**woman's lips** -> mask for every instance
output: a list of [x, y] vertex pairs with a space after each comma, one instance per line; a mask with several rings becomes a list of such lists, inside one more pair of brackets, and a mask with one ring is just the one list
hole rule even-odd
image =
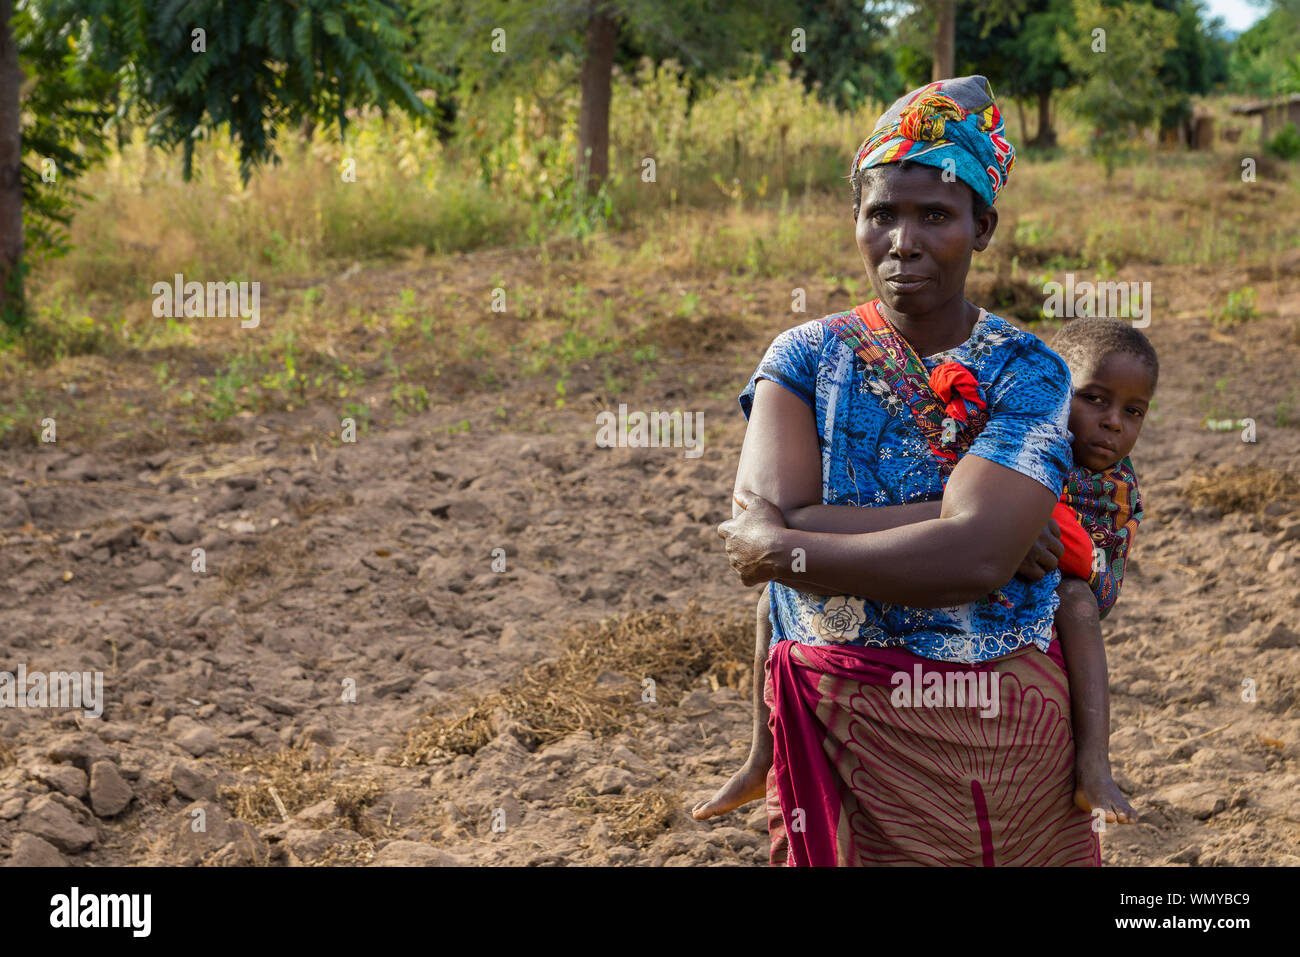
[[1097, 454], [1109, 457], [1116, 455], [1116, 450], [1099, 443], [1089, 443], [1089, 448]]
[[889, 277], [883, 280], [898, 292], [912, 292], [918, 289], [926, 283], [928, 279], [924, 277], [903, 277]]

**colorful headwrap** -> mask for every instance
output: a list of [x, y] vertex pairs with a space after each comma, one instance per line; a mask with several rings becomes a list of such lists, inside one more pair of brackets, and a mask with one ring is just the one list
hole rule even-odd
[[989, 205], [993, 205], [1015, 165], [1015, 150], [1004, 136], [1005, 126], [986, 77], [976, 75], [933, 82], [898, 99], [880, 119], [856, 157], [855, 171], [904, 160], [952, 170], [955, 176], [972, 187]]

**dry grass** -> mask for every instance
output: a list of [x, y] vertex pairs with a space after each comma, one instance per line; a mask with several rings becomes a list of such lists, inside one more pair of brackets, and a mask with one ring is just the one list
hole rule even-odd
[[666, 792], [659, 790], [650, 790], [633, 795], [580, 796], [571, 801], [573, 806], [605, 817], [615, 844], [631, 844], [643, 849], [668, 830], [681, 812], [685, 797], [679, 792]]
[[335, 804], [346, 827], [364, 837], [374, 839], [383, 837], [385, 829], [383, 825], [376, 825], [364, 813], [385, 790], [378, 780], [372, 777], [340, 785], [333, 793]]
[[360, 835], [363, 840], [327, 848], [311, 866], [359, 865], [371, 862], [376, 854], [375, 841], [389, 837], [388, 828], [374, 821], [364, 813], [384, 791], [384, 787], [374, 776], [354, 773], [345, 780], [336, 780], [336, 774], [328, 766], [312, 769], [306, 748], [286, 748], [272, 754], [244, 753], [227, 757], [224, 762], [242, 775], [253, 778], [234, 786], [220, 788], [218, 796], [232, 816], [259, 827], [280, 823], [303, 809], [331, 798], [340, 817], [324, 825], [310, 821], [296, 822], [301, 827], [340, 827]]
[[252, 775], [254, 779], [220, 789], [219, 796], [233, 816], [257, 825], [274, 823], [283, 820], [276, 802], [277, 795], [288, 816], [333, 795], [341, 811], [346, 807], [355, 808], [373, 800], [379, 792], [369, 793], [366, 782], [337, 786], [331, 783], [329, 767], [312, 769], [308, 749], [292, 747], [270, 754], [245, 752], [228, 756], [224, 762], [242, 775]]
[[265, 537], [253, 548], [241, 551], [238, 558], [221, 564], [222, 596], [247, 592], [249, 584], [257, 581], [286, 582], [308, 575], [314, 563], [306, 546], [307, 535], [299, 530]]
[[1285, 470], [1255, 465], [1237, 466], [1223, 464], [1217, 467], [1209, 474], [1192, 476], [1183, 484], [1182, 496], [1195, 505], [1215, 507], [1223, 511], [1260, 511], [1270, 503], [1281, 499], [1300, 500], [1300, 482], [1293, 473]]
[[317, 860], [312, 862], [311, 866], [319, 867], [336, 866], [359, 866], [371, 863], [377, 854], [374, 844], [369, 839], [345, 844], [334, 845], [326, 849]]
[[196, 471], [187, 471], [191, 465], [205, 466], [210, 453], [204, 452], [194, 455], [172, 459], [164, 465], [159, 474], [163, 477], [178, 475], [187, 480], [199, 482], [203, 481], [210, 482], [232, 477], [247, 475], [262, 476], [270, 468], [278, 463], [272, 458], [254, 455], [227, 461], [217, 466], [202, 468]]
[[339, 495], [314, 498], [301, 503], [296, 502], [291, 505], [291, 509], [295, 517], [301, 521], [314, 515], [333, 510], [341, 511], [345, 507], [350, 507], [355, 503], [351, 492], [345, 492]]
[[[624, 729], [629, 712], [654, 708], [642, 702], [642, 680], [653, 678], [656, 698], [680, 694], [703, 678], [711, 685], [744, 689], [749, 678], [752, 637], [744, 623], [731, 618], [705, 615], [694, 601], [682, 612], [636, 613], [574, 628], [563, 639], [560, 657], [530, 667], [501, 691], [462, 700], [425, 718], [410, 732], [399, 760], [404, 767], [475, 753], [495, 735], [499, 713], [512, 722], [526, 747], [535, 749], [583, 729], [599, 737]], [[609, 671], [628, 679], [620, 686], [600, 685], [597, 679]]]

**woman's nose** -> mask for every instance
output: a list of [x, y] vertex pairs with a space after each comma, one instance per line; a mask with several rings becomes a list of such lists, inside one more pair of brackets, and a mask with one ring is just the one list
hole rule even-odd
[[891, 243], [890, 252], [892, 256], [905, 259], [915, 258], [920, 255], [920, 250], [916, 231], [906, 224], [901, 223], [891, 232]]

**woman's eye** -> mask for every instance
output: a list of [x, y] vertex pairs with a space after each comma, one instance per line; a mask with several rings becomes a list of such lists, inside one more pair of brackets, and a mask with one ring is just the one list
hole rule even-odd
[[1128, 411], [1132, 414], [1136, 415], [1136, 416], [1140, 417], [1145, 413], [1140, 409], [1134, 408], [1130, 408]]

